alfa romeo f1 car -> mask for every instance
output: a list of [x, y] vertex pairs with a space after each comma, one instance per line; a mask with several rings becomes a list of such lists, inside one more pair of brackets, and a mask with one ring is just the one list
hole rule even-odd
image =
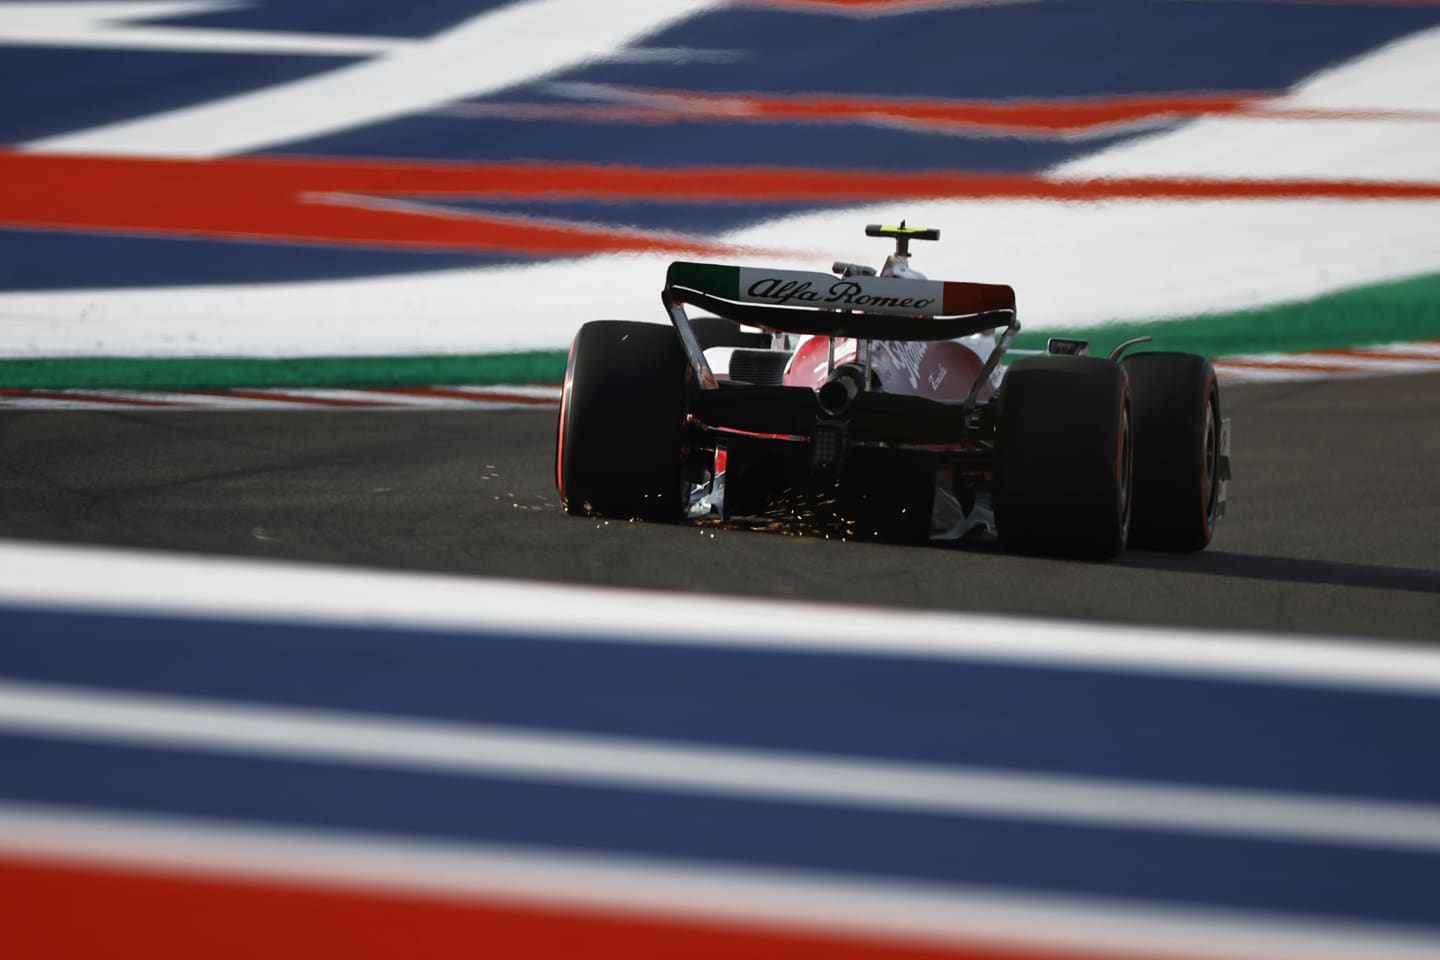
[[673, 522], [706, 517], [768, 519], [824, 512], [853, 537], [913, 541], [994, 534], [1009, 551], [1109, 558], [1132, 546], [1191, 552], [1207, 546], [1226, 505], [1230, 424], [1222, 416], [1215, 370], [1206, 358], [1181, 352], [1125, 352], [1149, 338], [1126, 342], [1106, 356], [1090, 356], [1085, 340], [1051, 338], [1045, 351], [1010, 350], [1020, 326], [1013, 288], [1000, 284], [930, 281], [909, 266], [911, 241], [939, 239], [939, 231], [905, 227], [870, 225], [866, 235], [894, 239], [896, 247], [881, 269], [836, 262], [831, 274], [686, 262], [670, 264], [661, 298], [672, 324], [604, 320], [583, 324], [570, 348], [558, 423], [555, 480], [568, 513]]

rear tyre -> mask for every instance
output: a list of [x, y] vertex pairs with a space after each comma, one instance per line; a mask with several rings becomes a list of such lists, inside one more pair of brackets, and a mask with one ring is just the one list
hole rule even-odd
[[1128, 383], [1124, 370], [1116, 362], [1092, 357], [1036, 357], [1019, 360], [1008, 369], [1001, 390], [993, 502], [999, 540], [1006, 550], [1100, 559], [1112, 558], [1125, 548], [1129, 532], [1133, 444]]
[[681, 447], [686, 406], [685, 385], [687, 362], [673, 327], [622, 321], [597, 321], [583, 324], [571, 345], [557, 430], [556, 478], [562, 504], [570, 515], [594, 515], [674, 522], [684, 518], [686, 504]]
[[1131, 382], [1136, 436], [1132, 545], [1161, 551], [1188, 552], [1202, 549], [1210, 543], [1220, 511], [1220, 417], [1219, 394], [1214, 368], [1207, 359], [1190, 353], [1154, 353], [1133, 354], [1122, 361]]

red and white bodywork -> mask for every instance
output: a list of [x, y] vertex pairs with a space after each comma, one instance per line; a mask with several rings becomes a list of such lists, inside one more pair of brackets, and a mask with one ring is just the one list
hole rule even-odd
[[[986, 362], [997, 348], [994, 329], [948, 340], [866, 340], [850, 337], [776, 335], [792, 353], [784, 369], [783, 386], [819, 389], [829, 381], [836, 369], [853, 364], [869, 371], [872, 390], [916, 396], [949, 403], [986, 402], [996, 393], [1005, 368]], [[954, 494], [953, 477], [943, 470], [937, 477], [931, 536], [936, 539], [954, 539], [985, 528], [993, 521], [987, 502], [980, 502], [963, 509]], [[692, 517], [723, 510], [727, 453], [724, 446], [717, 447], [711, 482], [696, 490], [692, 506]], [[909, 268], [907, 257], [891, 255], [877, 277], [926, 282], [925, 275]], [[704, 351], [717, 379], [726, 379], [733, 348], [717, 347]]]
[[[943, 401], [964, 401], [982, 372], [987, 359], [994, 348], [993, 332], [989, 331], [949, 341], [870, 341], [870, 369], [880, 388], [888, 392], [917, 395]], [[785, 385], [819, 387], [825, 383], [834, 367], [849, 363], [863, 364], [862, 342], [852, 338], [835, 338], [833, 364], [830, 338], [813, 336], [800, 343], [786, 371]], [[879, 276], [925, 281], [924, 275], [909, 268], [908, 257], [890, 256]], [[976, 400], [987, 401], [999, 383], [1003, 368], [997, 367], [989, 382], [983, 384]]]

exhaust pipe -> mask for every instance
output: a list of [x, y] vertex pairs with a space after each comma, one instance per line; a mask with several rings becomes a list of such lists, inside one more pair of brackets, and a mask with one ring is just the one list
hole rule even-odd
[[819, 388], [817, 398], [820, 409], [831, 419], [843, 419], [859, 394], [864, 391], [864, 372], [855, 364], [846, 364], [836, 369], [826, 383]]

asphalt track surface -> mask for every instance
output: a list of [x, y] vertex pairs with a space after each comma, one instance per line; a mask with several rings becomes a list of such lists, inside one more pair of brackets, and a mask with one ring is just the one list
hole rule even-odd
[[559, 508], [553, 484], [554, 409], [490, 411], [116, 412], [14, 411], [0, 413], [0, 536], [581, 583], [1135, 623], [1440, 641], [1440, 376], [1229, 386], [1222, 400], [1234, 423], [1232, 506], [1210, 550], [1186, 556], [1133, 551], [1118, 561], [1100, 563], [1008, 556], [988, 542], [906, 547], [710, 526], [673, 526], [567, 517]]

